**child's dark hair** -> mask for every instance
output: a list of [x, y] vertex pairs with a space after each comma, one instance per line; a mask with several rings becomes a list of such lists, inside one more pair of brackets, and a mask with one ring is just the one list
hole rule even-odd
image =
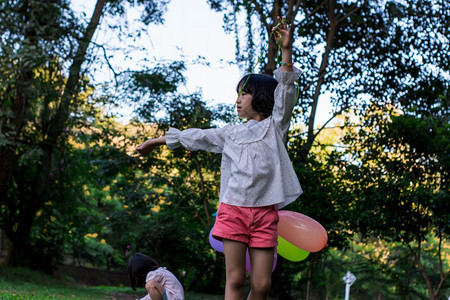
[[128, 270], [131, 287], [135, 291], [137, 287], [141, 287], [145, 285], [147, 274], [152, 271], [157, 269], [159, 267], [157, 262], [151, 258], [145, 255], [140, 253], [136, 253], [128, 262]]
[[272, 77], [267, 75], [259, 74], [248, 74], [243, 77], [239, 82], [236, 89], [238, 94], [240, 94], [241, 90], [252, 95], [252, 107], [255, 112], [262, 113], [266, 119], [268, 117], [272, 114], [274, 103], [274, 93], [276, 86], [277, 88], [278, 82]]

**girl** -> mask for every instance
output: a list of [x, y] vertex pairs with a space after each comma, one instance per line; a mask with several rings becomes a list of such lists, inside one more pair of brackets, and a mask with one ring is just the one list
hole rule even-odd
[[212, 152], [222, 153], [220, 197], [220, 204], [212, 234], [217, 239], [223, 241], [226, 266], [226, 276], [225, 299], [242, 299], [246, 275], [245, 260], [248, 247], [251, 263], [250, 292], [247, 299], [267, 299], [271, 283], [271, 274], [277, 240], [278, 209], [292, 202], [301, 194], [302, 190], [284, 145], [296, 96], [296, 90], [294, 83], [299, 77], [300, 71], [292, 66], [291, 33], [284, 21], [279, 18], [280, 24], [272, 29], [275, 34], [276, 42], [280, 44], [282, 55], [282, 66], [274, 72], [276, 80], [269, 76], [253, 74], [248, 75], [241, 79], [237, 87], [238, 96], [236, 103], [238, 116], [249, 121], [239, 125], [228, 125], [220, 129], [188, 129], [183, 132], [170, 127], [165, 136], [148, 140], [135, 149], [142, 155], [150, 153], [157, 146], [167, 144], [170, 149], [182, 146], [190, 150], [204, 150]]
[[136, 287], [140, 287], [145, 285], [148, 295], [142, 298], [141, 300], [184, 300], [184, 291], [182, 285], [175, 276], [165, 268], [159, 267], [157, 263], [152, 258], [140, 253], [136, 253], [130, 260], [128, 264], [128, 269], [129, 277], [132, 289], [136, 291]]

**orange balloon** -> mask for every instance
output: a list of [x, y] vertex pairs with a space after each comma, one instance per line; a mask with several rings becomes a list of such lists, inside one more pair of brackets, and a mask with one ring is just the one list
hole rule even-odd
[[318, 252], [326, 246], [327, 240], [327, 233], [322, 225], [313, 219], [305, 215], [295, 212], [282, 210], [284, 211], [278, 211], [279, 217], [278, 230], [278, 234], [287, 241], [301, 249], [310, 252]]

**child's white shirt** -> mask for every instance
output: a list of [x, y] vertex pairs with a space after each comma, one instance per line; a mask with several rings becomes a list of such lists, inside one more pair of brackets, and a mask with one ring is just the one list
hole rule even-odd
[[[152, 280], [156, 281], [163, 286], [166, 291], [166, 293], [168, 300], [184, 300], [184, 291], [182, 286], [178, 279], [169, 271], [165, 267], [160, 267], [155, 270], [148, 273], [146, 278], [146, 282]], [[139, 300], [151, 300], [151, 297], [147, 294], [146, 296]]]
[[283, 72], [279, 69], [275, 70], [274, 75], [278, 82], [274, 95], [275, 102], [273, 112], [271, 116], [261, 121], [250, 120], [246, 123], [237, 125], [227, 125], [222, 128], [202, 129], [189, 129], [182, 131], [171, 127], [166, 134], [166, 142], [169, 148], [173, 149], [182, 146], [190, 150], [204, 150], [217, 153], [222, 153], [220, 193], [220, 201], [227, 204], [244, 207], [258, 207], [272, 205], [276, 205], [281, 208], [292, 202], [303, 192], [286, 150], [284, 142], [290, 125], [290, 121], [296, 98], [297, 91], [294, 84], [301, 72], [295, 68], [293, 72]]

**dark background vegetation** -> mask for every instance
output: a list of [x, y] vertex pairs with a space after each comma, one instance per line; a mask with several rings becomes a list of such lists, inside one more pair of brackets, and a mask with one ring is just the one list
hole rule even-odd
[[[450, 261], [449, 164], [449, 45], [450, 11], [446, 0], [388, 1], [267, 1], [208, 1], [210, 8], [224, 15], [224, 30], [236, 36], [236, 61], [242, 69], [271, 74], [276, 67], [277, 47], [268, 37], [277, 16], [285, 16], [293, 25], [295, 63], [303, 72], [298, 82], [299, 97], [287, 146], [292, 161], [305, 193], [286, 209], [303, 213], [320, 222], [328, 230], [329, 246], [296, 264], [280, 258], [273, 276], [272, 298], [277, 299], [343, 299], [345, 272], [351, 269], [358, 281], [351, 287], [354, 299], [446, 299], [450, 294], [448, 277]], [[105, 82], [106, 89], [95, 89], [89, 79], [94, 73], [92, 66], [98, 56], [111, 50], [93, 40], [104, 18], [115, 17], [118, 21], [133, 7], [141, 8], [141, 24], [163, 23], [168, 0], [97, 0], [92, 16], [79, 19], [70, 8], [69, 1], [0, 0], [0, 222], [5, 265], [31, 268], [52, 273], [62, 266], [79, 266], [115, 271], [124, 270], [128, 258], [135, 252], [144, 252], [172, 270], [181, 280], [186, 290], [214, 294], [222, 293], [224, 282], [224, 257], [211, 249], [208, 239], [218, 201], [220, 156], [203, 152], [168, 151], [165, 147], [145, 158], [133, 156], [133, 148], [147, 137], [160, 134], [170, 126], [182, 129], [190, 127], [210, 128], [231, 119], [232, 107], [207, 105], [200, 93], [188, 94], [180, 92], [186, 61], [152, 62], [147, 69], [129, 69], [115, 75], [114, 82]], [[318, 127], [315, 121], [319, 96], [330, 92], [333, 114], [330, 121]], [[135, 119], [122, 125], [102, 108], [123, 104], [135, 107]], [[127, 30], [125, 25], [111, 28], [120, 33]], [[262, 52], [264, 56], [259, 65], [255, 63]]]

